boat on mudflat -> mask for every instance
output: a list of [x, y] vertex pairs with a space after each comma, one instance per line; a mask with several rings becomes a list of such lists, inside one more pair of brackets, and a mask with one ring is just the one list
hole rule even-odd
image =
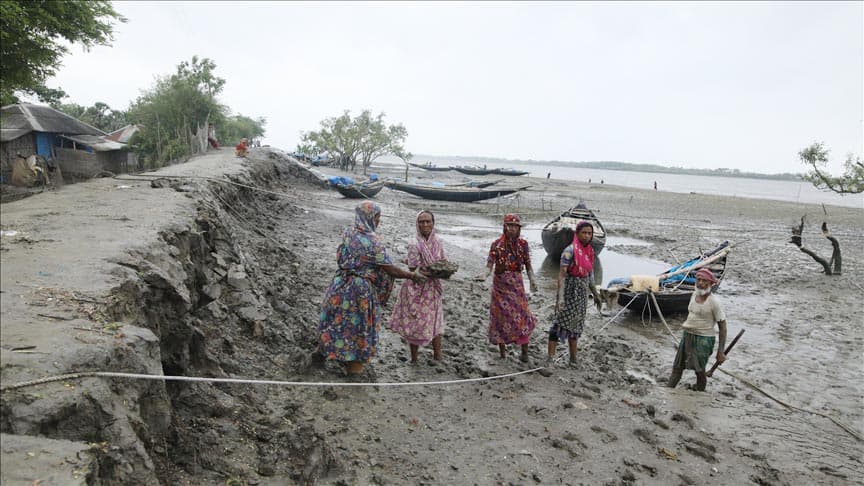
[[729, 242], [725, 241], [712, 251], [701, 254], [683, 263], [673, 266], [657, 276], [633, 276], [611, 280], [605, 290], [608, 295], [617, 296], [617, 303], [634, 312], [657, 312], [658, 308], [663, 316], [687, 312], [690, 300], [695, 288], [695, 272], [703, 267], [709, 269], [719, 281], [712, 287], [712, 292], [716, 291], [723, 279], [727, 264], [727, 256], [731, 249]]
[[583, 220], [590, 221], [594, 230], [594, 235], [591, 245], [597, 257], [603, 249], [606, 241], [606, 232], [595, 213], [581, 203], [565, 211], [544, 226], [541, 233], [542, 244], [548, 256], [555, 261], [559, 260], [563, 250], [573, 241], [576, 225]]
[[525, 189], [530, 186], [505, 188], [482, 188], [460, 187], [440, 187], [411, 184], [392, 181], [387, 185], [392, 189], [402, 191], [425, 199], [442, 201], [461, 202], [473, 202], [491, 199], [515, 193]]
[[439, 167], [431, 164], [431, 163], [422, 164], [410, 163], [409, 161], [408, 165], [429, 171], [448, 171], [452, 170], [451, 167]]
[[496, 169], [493, 173], [498, 175], [513, 176], [521, 176], [529, 174], [529, 172], [521, 170], [509, 168], [504, 168], [500, 169]]
[[496, 169], [488, 169], [484, 167], [476, 166], [451, 166], [450, 169], [454, 170], [461, 173], [469, 175], [483, 175], [496, 174]]
[[387, 184], [387, 180], [379, 180], [372, 182], [357, 183], [351, 184], [338, 184], [333, 186], [336, 190], [346, 198], [357, 199], [367, 199], [372, 198], [378, 194]]

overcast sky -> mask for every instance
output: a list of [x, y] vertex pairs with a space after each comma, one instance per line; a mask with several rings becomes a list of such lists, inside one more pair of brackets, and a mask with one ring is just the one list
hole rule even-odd
[[813, 141], [824, 141], [831, 151], [832, 169], [837, 173], [847, 152], [864, 155], [864, 2], [758, 2], [460, 3], [383, 3], [115, 2], [115, 7], [129, 22], [117, 26], [113, 45], [86, 52], [75, 46], [49, 87], [63, 87], [72, 102], [88, 105], [100, 100], [115, 108], [125, 108], [160, 75], [172, 74], [177, 64], [196, 55], [213, 59], [226, 84], [220, 99], [236, 113], [267, 119], [265, 143], [293, 151], [302, 131], [315, 130], [323, 118], [339, 115], [343, 110], [385, 112], [390, 123], [403, 123], [410, 132], [405, 147], [414, 154], [485, 156], [526, 159], [586, 161], [609, 160], [701, 168], [730, 168], [767, 173], [803, 171], [796, 153]]

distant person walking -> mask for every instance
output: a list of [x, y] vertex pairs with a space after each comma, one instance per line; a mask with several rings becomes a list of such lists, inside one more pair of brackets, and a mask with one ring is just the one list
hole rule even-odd
[[504, 216], [502, 236], [492, 243], [487, 260], [487, 270], [485, 275], [476, 277], [477, 281], [484, 281], [494, 272], [491, 296], [488, 335], [489, 342], [498, 345], [501, 358], [506, 358], [506, 344], [516, 344], [522, 347], [520, 361], [527, 362], [530, 336], [536, 325], [536, 319], [529, 309], [528, 298], [524, 288], [522, 269], [526, 270], [532, 292], [537, 292], [537, 286], [531, 263], [528, 242], [520, 237], [522, 224], [518, 215], [508, 214]]
[[551, 172], [548, 172], [547, 175], [547, 179], [550, 179], [551, 177]]
[[716, 358], [717, 363], [723, 363], [726, 359], [724, 352], [727, 333], [726, 316], [717, 298], [712, 293], [712, 286], [718, 282], [712, 271], [706, 268], [702, 268], [696, 272], [696, 289], [693, 293], [688, 308], [688, 317], [682, 325], [683, 333], [673, 365], [673, 369], [667, 385], [671, 388], [675, 388], [680, 380], [685, 369], [692, 369], [696, 374], [697, 382], [694, 390], [701, 391], [706, 389], [707, 381], [706, 366], [714, 347], [715, 339], [715, 324], [719, 330], [719, 344], [717, 349]]
[[653, 186], [654, 190], [657, 191], [658, 189], [657, 181], [654, 181]]

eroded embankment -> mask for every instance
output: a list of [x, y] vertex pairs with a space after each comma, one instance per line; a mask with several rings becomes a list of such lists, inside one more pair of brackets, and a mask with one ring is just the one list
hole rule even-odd
[[[291, 235], [276, 235], [277, 219], [290, 220], [299, 210], [289, 199], [249, 187], [280, 191], [297, 184], [308, 184], [288, 161], [257, 162], [233, 184], [188, 179], [156, 182], [154, 186], [168, 184], [193, 194], [197, 201], [194, 222], [160, 230], [158, 242], [129, 251], [128, 258], [115, 262], [122, 282], [101, 300], [99, 312], [107, 321], [123, 323], [92, 350], [80, 354], [73, 370], [122, 371], [138, 373], [213, 377], [238, 376], [277, 379], [305, 364], [311, 344], [307, 323], [315, 320], [316, 308], [306, 299], [298, 303], [299, 289], [311, 287], [300, 271], [297, 255], [291, 250]], [[262, 388], [248, 385], [122, 380], [91, 378], [66, 386], [76, 389], [73, 393], [43, 395], [26, 389], [2, 394], [2, 431], [6, 434], [31, 435], [97, 444], [89, 450], [97, 459], [83, 476], [87, 482], [135, 484], [172, 483], [185, 480], [200, 483], [255, 476], [279, 476], [301, 482], [312, 482], [333, 464], [332, 454], [310, 426], [293, 421], [296, 406], [268, 402]]]

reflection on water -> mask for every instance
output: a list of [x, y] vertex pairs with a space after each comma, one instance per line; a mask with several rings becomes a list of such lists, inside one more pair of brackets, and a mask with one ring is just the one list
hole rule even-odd
[[[602, 287], [606, 287], [610, 279], [621, 277], [628, 277], [635, 274], [646, 274], [653, 275], [661, 273], [669, 267], [669, 263], [629, 255], [617, 252], [610, 248], [618, 245], [639, 246], [651, 246], [650, 242], [627, 237], [608, 236], [606, 247], [599, 255], [602, 271]], [[439, 234], [446, 243], [482, 255], [484, 259], [493, 240], [501, 234], [497, 225], [485, 218], [463, 217], [458, 220], [463, 224], [438, 228]], [[533, 266], [538, 275], [554, 281], [557, 277], [559, 270], [559, 262], [548, 258], [542, 245], [541, 233], [542, 225], [527, 224], [520, 235], [527, 240], [531, 249]]]

